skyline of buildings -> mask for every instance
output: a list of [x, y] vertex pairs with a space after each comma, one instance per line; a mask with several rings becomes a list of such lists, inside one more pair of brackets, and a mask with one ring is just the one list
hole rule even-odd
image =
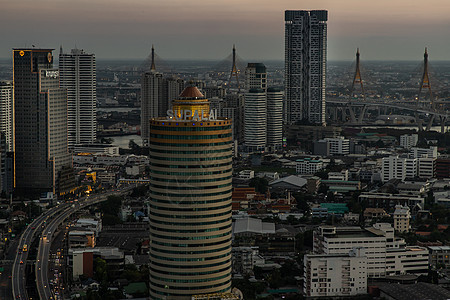
[[[344, 128], [326, 125], [325, 92], [328, 11], [289, 11], [285, 15], [286, 56], [285, 67], [285, 89], [276, 84], [270, 85], [266, 66], [261, 63], [249, 63], [244, 74], [245, 92], [240, 85], [229, 85], [218, 75], [192, 69], [187, 77], [169, 76], [156, 70], [153, 46], [150, 70], [118, 68], [104, 76], [106, 84], [104, 101], [114, 109], [126, 102], [127, 117], [123, 118], [118, 111], [105, 112], [102, 127], [119, 135], [130, 133], [129, 117], [142, 112], [133, 130], [141, 132], [143, 147], [130, 142], [127, 151], [108, 144], [108, 138], [96, 140], [97, 125], [96, 64], [94, 55], [75, 48], [66, 54], [60, 51], [59, 70], [53, 67], [52, 49], [24, 48], [13, 49], [13, 86], [0, 84], [0, 112], [6, 112], [0, 124], [2, 191], [14, 189], [7, 176], [15, 175], [15, 194], [6, 205], [23, 210], [25, 199], [37, 200], [28, 206], [31, 211], [14, 213], [22, 224], [33, 220], [32, 204], [49, 213], [62, 208], [93, 216], [88, 231], [59, 226], [64, 222], [52, 217], [50, 223], [60, 222], [48, 232], [46, 225], [32, 227], [31, 239], [42, 231], [39, 247], [46, 241], [69, 263], [69, 279], [54, 275], [74, 289], [87, 284], [107, 293], [118, 293], [129, 298], [132, 293], [120, 283], [113, 289], [108, 289], [119, 279], [129, 278], [128, 270], [136, 273], [129, 286], [143, 280], [139, 293], [154, 299], [237, 299], [240, 291], [231, 291], [241, 281], [251, 285], [254, 277], [270, 295], [286, 296], [276, 276], [294, 294], [315, 297], [335, 297], [368, 294], [368, 281], [395, 276], [426, 276], [430, 270], [430, 249], [397, 236], [394, 231], [405, 233], [432, 220], [449, 220], [432, 210], [429, 192], [436, 182], [438, 159], [443, 151], [436, 146], [440, 141], [424, 140], [424, 135], [400, 135], [398, 140], [384, 133], [367, 133], [360, 127]], [[19, 256], [35, 247], [29, 241], [24, 245], [22, 235], [14, 264], [25, 271], [28, 252], [22, 262]], [[449, 204], [448, 179], [435, 189], [443, 193], [438, 203]], [[104, 236], [97, 239], [102, 224], [115, 235], [109, 240]], [[0, 231], [0, 244], [14, 220]], [[140, 79], [124, 83], [118, 79], [132, 76]], [[13, 147], [8, 148], [7, 133], [12, 132]], [[80, 189], [72, 195], [75, 185], [75, 174]], [[391, 213], [393, 226], [387, 220], [387, 210]], [[447, 228], [440, 231], [440, 238], [447, 234]], [[432, 145], [428, 148], [416, 147], [425, 143]], [[54, 235], [58, 227], [64, 235]], [[108, 200], [108, 205], [96, 205]], [[83, 209], [96, 204], [95, 209]], [[56, 247], [58, 237], [62, 246]], [[419, 182], [409, 182], [410, 177]]]

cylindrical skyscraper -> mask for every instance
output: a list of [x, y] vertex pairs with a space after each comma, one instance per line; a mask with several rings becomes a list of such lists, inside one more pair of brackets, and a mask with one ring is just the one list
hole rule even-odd
[[208, 101], [196, 87], [190, 86], [185, 89], [173, 103], [173, 110], [168, 111], [168, 116], [164, 118], [157, 118], [150, 120], [150, 135], [149, 139], [150, 157], [150, 299], [191, 299], [192, 295], [229, 292], [231, 284], [231, 238], [232, 224], [231, 215], [232, 141], [232, 123], [230, 119], [216, 117], [210, 110]]
[[267, 138], [267, 102], [265, 90], [254, 88], [248, 91], [245, 95], [244, 112], [244, 124], [245, 130], [244, 135], [245, 145], [248, 151], [262, 151], [265, 149]]
[[267, 92], [267, 146], [274, 150], [281, 149], [282, 145], [283, 118], [283, 92], [280, 88], [268, 87]]

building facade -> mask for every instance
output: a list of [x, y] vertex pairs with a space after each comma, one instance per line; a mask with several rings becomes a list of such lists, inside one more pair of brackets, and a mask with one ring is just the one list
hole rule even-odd
[[347, 254], [322, 255], [316, 254], [308, 254], [304, 256], [304, 270], [305, 278], [303, 288], [304, 294], [308, 297], [336, 297], [353, 296], [367, 293], [367, 259], [364, 248], [354, 248]]
[[319, 171], [323, 168], [323, 161], [318, 159], [304, 158], [305, 159], [300, 159], [296, 160], [296, 173], [299, 174], [314, 174]]
[[245, 71], [245, 86], [246, 90], [255, 89], [262, 89], [265, 93], [267, 90], [267, 73], [265, 65], [262, 63], [248, 63], [247, 67]]
[[250, 151], [261, 151], [265, 149], [267, 138], [267, 97], [263, 89], [250, 89], [245, 95], [244, 110], [244, 123], [245, 129], [244, 138], [246, 147]]
[[410, 210], [408, 206], [396, 205], [395, 210], [393, 214], [394, 224], [394, 229], [399, 232], [408, 232], [410, 228], [409, 222], [411, 217]]
[[411, 149], [412, 147], [416, 147], [416, 146], [418, 142], [418, 135], [416, 134], [405, 134], [400, 136], [400, 146], [406, 149]]
[[384, 277], [389, 275], [412, 274], [422, 275], [428, 273], [428, 249], [416, 246], [407, 246], [403, 239], [395, 237], [394, 230], [390, 224], [386, 223], [377, 223], [368, 228], [348, 227], [320, 226], [314, 233], [314, 254], [346, 254], [355, 247], [360, 247], [365, 248], [367, 260], [367, 276], [371, 278], [378, 277]]
[[209, 102], [195, 86], [189, 86], [173, 102], [173, 108], [168, 117], [156, 118], [149, 121], [150, 129], [149, 143], [150, 155], [150, 289], [150, 299], [191, 299], [192, 295], [230, 292], [231, 282], [232, 184], [232, 121], [224, 118], [217, 118], [209, 108]]
[[8, 81], [0, 82], [0, 132], [4, 135], [5, 141], [5, 148], [4, 150], [8, 152], [13, 151], [13, 86], [12, 82]]
[[159, 73], [154, 70], [152, 70], [143, 74], [141, 78], [141, 137], [143, 141], [143, 146], [148, 146], [150, 133], [149, 130], [150, 129], [149, 122], [151, 118], [161, 117], [162, 112], [162, 108], [159, 108], [162, 106], [163, 92], [163, 75]]
[[59, 59], [60, 83], [61, 88], [67, 89], [68, 130], [68, 141], [69, 149], [73, 149], [75, 144], [90, 144], [95, 143], [96, 139], [97, 125], [97, 119], [96, 110], [97, 106], [96, 79], [96, 62], [95, 55], [86, 53], [82, 50], [78, 49], [72, 49], [70, 53], [63, 53], [61, 48]]
[[283, 130], [283, 92], [280, 88], [269, 87], [266, 94], [267, 98], [267, 145], [270, 149], [277, 150], [282, 148]]
[[296, 11], [288, 10], [285, 13], [285, 92], [286, 96], [284, 108], [285, 124], [294, 124], [301, 120], [306, 120], [312, 123], [319, 124], [325, 124], [325, 99], [327, 48], [327, 28], [328, 12], [324, 10], [315, 10], [311, 11], [301, 10]]
[[382, 158], [382, 168], [381, 172], [382, 178], [383, 183], [392, 179], [399, 179], [403, 181], [407, 178], [412, 178], [417, 176], [417, 158], [409, 158], [397, 156], [391, 156]]
[[59, 71], [53, 68], [53, 62], [52, 49], [13, 49], [14, 89], [15, 136], [14, 140], [15, 158], [15, 183], [16, 191], [20, 194], [35, 194], [43, 192], [56, 192], [58, 189], [60, 173], [65, 169], [72, 168], [72, 159], [68, 151], [67, 122], [67, 91], [59, 87]]

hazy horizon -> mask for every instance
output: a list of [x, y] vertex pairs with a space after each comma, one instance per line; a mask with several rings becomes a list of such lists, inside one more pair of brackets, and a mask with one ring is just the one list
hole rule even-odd
[[357, 47], [361, 49], [361, 59], [390, 61], [407, 60], [422, 60], [424, 48], [428, 47], [431, 61], [450, 60], [450, 45], [448, 37], [450, 1], [442, 0], [430, 0], [425, 4], [419, 0], [399, 0], [395, 1], [381, 0], [375, 2], [352, 0], [306, 0], [301, 3], [290, 0], [269, 1], [233, 0], [217, 0], [209, 2], [194, 0], [187, 2], [179, 0], [162, 1], [150, 0], [130, 0], [126, 2], [115, 0], [76, 1], [46, 0], [37, 1], [23, 0], [19, 1], [4, 1], [0, 14], [0, 31], [2, 38], [0, 57], [7, 58], [11, 56], [11, 48], [25, 46], [52, 47], [58, 50], [61, 44], [66, 50], [76, 47], [95, 54], [100, 59], [144, 59], [150, 54], [151, 44], [155, 45], [156, 52], [165, 60], [221, 60], [229, 55], [235, 43], [238, 55], [247, 60], [284, 60], [284, 10], [328, 9], [328, 60], [333, 61], [352, 61]]

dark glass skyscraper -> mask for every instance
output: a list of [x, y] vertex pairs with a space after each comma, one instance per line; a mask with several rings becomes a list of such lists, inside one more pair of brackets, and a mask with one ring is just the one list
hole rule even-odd
[[58, 191], [60, 171], [71, 168], [72, 162], [71, 157], [68, 151], [67, 138], [67, 91], [59, 87], [59, 71], [53, 68], [53, 62], [52, 49], [13, 49], [14, 108], [15, 122], [14, 138], [15, 160], [15, 183], [16, 191], [20, 194], [34, 195], [41, 192], [64, 192]]
[[327, 43], [327, 26], [328, 12], [324, 10], [304, 11], [291, 11], [289, 10], [285, 12], [285, 95], [284, 112], [285, 124], [293, 124], [299, 121], [304, 120], [317, 124], [325, 124], [325, 91], [326, 69]]

